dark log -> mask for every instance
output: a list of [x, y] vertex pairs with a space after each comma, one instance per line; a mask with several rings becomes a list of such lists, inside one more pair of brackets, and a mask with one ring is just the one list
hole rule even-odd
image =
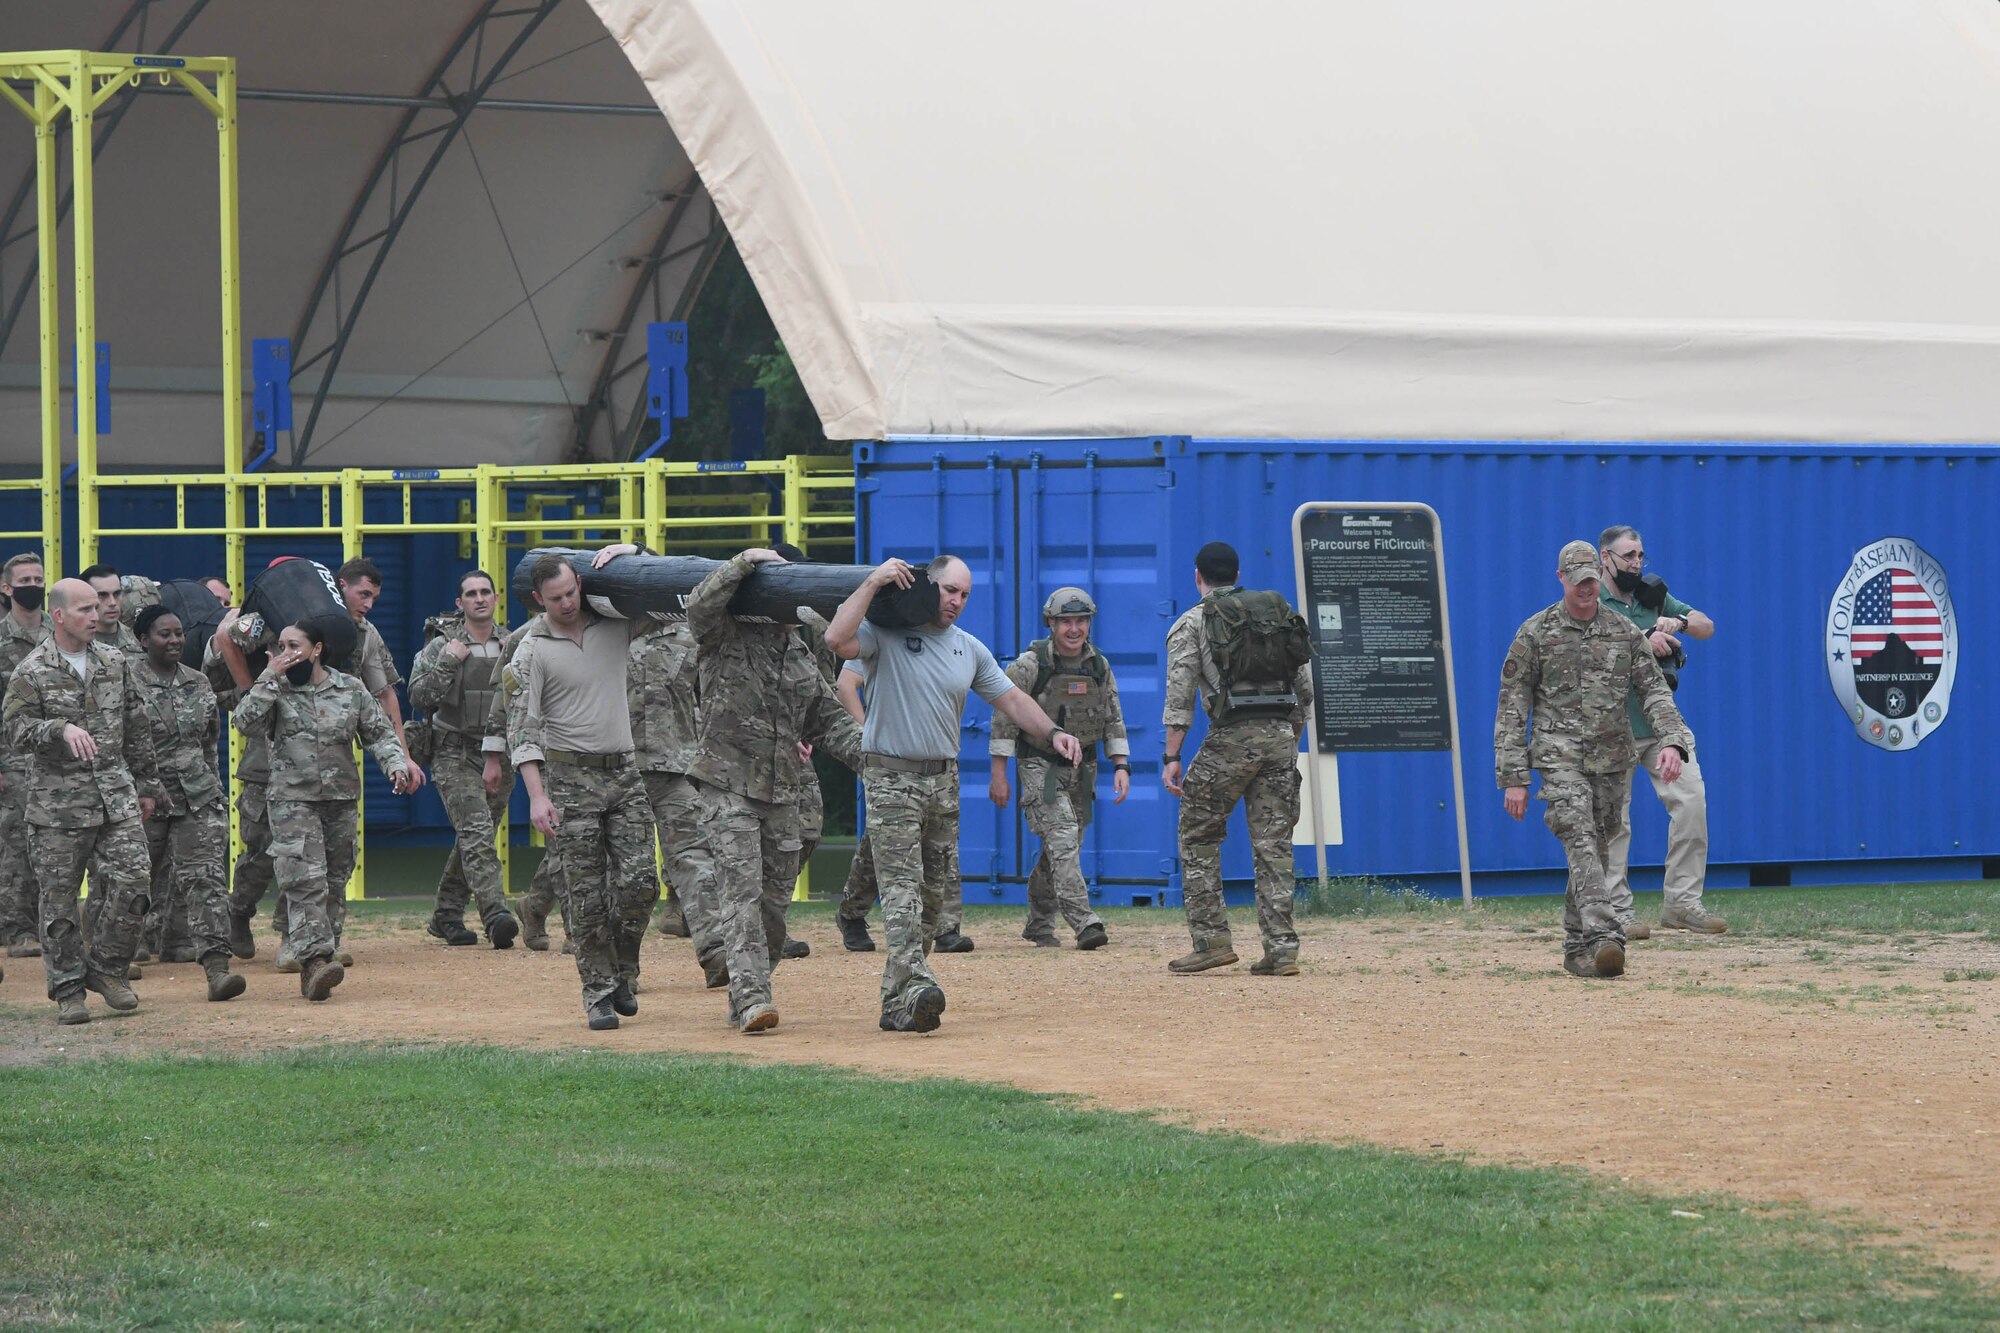
[[[552, 553], [566, 558], [581, 580], [586, 597], [603, 600], [613, 611], [629, 618], [649, 613], [684, 618], [687, 599], [704, 578], [723, 562], [692, 556], [624, 555], [600, 569], [592, 569], [593, 551], [564, 548], [539, 548], [529, 551], [514, 567], [511, 590], [524, 605], [534, 608], [530, 570], [541, 556]], [[761, 565], [739, 587], [728, 605], [732, 616], [788, 624], [798, 623], [797, 607], [808, 607], [830, 620], [841, 605], [871, 574], [869, 566], [776, 562]], [[937, 612], [937, 591], [918, 569], [916, 585], [909, 589], [887, 588], [877, 594], [868, 611], [868, 619], [880, 628], [901, 629], [929, 622]]]

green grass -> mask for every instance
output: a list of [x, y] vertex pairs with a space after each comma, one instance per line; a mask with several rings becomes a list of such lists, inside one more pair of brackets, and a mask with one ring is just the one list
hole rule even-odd
[[[1853, 943], [1870, 936], [1918, 944], [1920, 934], [1973, 933], [2000, 944], [2000, 881], [1952, 882], [1710, 891], [1706, 906], [1729, 919], [1732, 933], [1755, 933], [1759, 938]], [[1299, 880], [1295, 911], [1299, 917], [1378, 917], [1444, 921], [1462, 913], [1457, 896], [1429, 897], [1407, 884], [1370, 875], [1332, 878], [1323, 891], [1314, 879]], [[367, 888], [375, 898], [424, 900], [372, 909], [393, 913], [426, 910], [448, 849], [440, 848], [379, 848], [369, 852]], [[1527, 921], [1560, 927], [1562, 900], [1557, 894], [1478, 898], [1469, 922], [1494, 922], [1514, 928]], [[815, 903], [797, 907], [808, 917], [828, 905], [826, 894], [838, 895], [838, 852], [821, 853], [821, 873], [814, 880]], [[1100, 908], [1108, 923], [1184, 922], [1181, 908]], [[1020, 921], [1023, 907], [985, 905], [983, 888], [975, 884], [968, 894], [969, 923]], [[537, 848], [515, 848], [511, 879], [515, 893], [525, 891], [541, 853]], [[1641, 920], [1657, 920], [1661, 901], [1658, 893], [1635, 894], [1635, 908]], [[1807, 954], [1814, 961], [1828, 961], [1833, 956]]]
[[[1731, 933], [1753, 934], [1762, 939], [1813, 940], [1852, 943], [1871, 936], [1918, 943], [1918, 934], [1976, 934], [1991, 942], [2000, 942], [2000, 881], [1959, 882], [1710, 891], [1704, 898], [1706, 908], [1728, 919]], [[1479, 899], [1476, 909], [1507, 925], [1527, 917], [1560, 921], [1561, 899], [1553, 894]], [[1658, 920], [1660, 894], [1635, 894], [1635, 910], [1641, 920]]]
[[1702, 1329], [1733, 1327], [1978, 1328], [2000, 1321], [2000, 1297], [1823, 1218], [1761, 1212], [1721, 1198], [1659, 1198], [1565, 1171], [1474, 1166], [1455, 1160], [1207, 1135], [1000, 1088], [951, 1082], [884, 1083], [823, 1070], [658, 1056], [336, 1048], [262, 1059], [95, 1060], [0, 1071], [0, 1319], [74, 1327], [781, 1328], [1353, 1327]]

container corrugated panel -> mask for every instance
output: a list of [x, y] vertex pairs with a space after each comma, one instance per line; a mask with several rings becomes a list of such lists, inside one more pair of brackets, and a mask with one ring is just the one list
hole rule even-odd
[[[1226, 539], [1240, 549], [1244, 583], [1293, 591], [1290, 514], [1307, 500], [1424, 501], [1443, 521], [1473, 862], [1490, 887], [1560, 887], [1560, 849], [1537, 819], [1506, 820], [1494, 785], [1492, 731], [1499, 665], [1517, 625], [1561, 594], [1553, 569], [1560, 544], [1622, 522], [1640, 528], [1657, 573], [1719, 625], [1714, 640], [1692, 644], [1679, 701], [1696, 733], [1709, 790], [1713, 883], [1744, 884], [1752, 867], [1779, 867], [1806, 880], [1902, 878], [1912, 867], [1971, 874], [2000, 852], [2000, 831], [1984, 813], [1975, 752], [1999, 721], [1987, 681], [1996, 606], [1979, 547], [2000, 504], [2000, 451], [1993, 448], [1477, 442], [1322, 442], [1168, 440], [951, 444], [900, 442], [860, 451], [867, 549], [875, 557], [878, 531], [901, 530], [941, 476], [958, 490], [945, 536], [966, 546], [1001, 527], [1003, 572], [1034, 570], [1075, 543], [1074, 533], [1005, 532], [1021, 510], [1017, 493], [975, 479], [1027, 472], [1083, 472], [1087, 453], [1100, 473], [1155, 471], [1148, 504], [1131, 498], [1100, 510], [1096, 526], [1106, 547], [1153, 550], [1157, 571], [1129, 587], [1100, 586], [1099, 640], [1133, 659], [1118, 666], [1139, 763], [1134, 796], [1121, 808], [1101, 800], [1095, 838], [1133, 862], [1172, 860], [1175, 803], [1158, 792], [1158, 660], [1166, 624], [1194, 600], [1192, 554], [1205, 540]], [[1892, 754], [1860, 741], [1829, 686], [1825, 628], [1829, 602], [1855, 551], [1887, 535], [1915, 539], [1953, 575], [1961, 668], [1946, 723], [1913, 751]], [[1443, 754], [1358, 754], [1340, 759], [1345, 844], [1330, 853], [1337, 872], [1402, 877], [1448, 876], [1457, 869], [1449, 765]], [[1666, 836], [1657, 801], [1642, 787], [1634, 802], [1635, 861], [1657, 866]], [[967, 880], [977, 880], [976, 856], [1009, 854], [970, 814], [964, 833]], [[1225, 877], [1248, 880], [1240, 814], [1225, 850]], [[968, 777], [967, 808], [984, 789]]]
[[[1157, 834], [1175, 815], [1158, 782], [1163, 643], [1177, 604], [1166, 580], [1170, 477], [1161, 460], [1166, 441], [1040, 442], [1033, 446], [863, 445], [857, 453], [865, 468], [857, 493], [858, 546], [869, 563], [895, 555], [918, 560], [946, 550], [966, 560], [973, 574], [974, 591], [960, 624], [992, 648], [1003, 664], [1044, 633], [1039, 610], [1048, 593], [1068, 583], [1091, 588], [1102, 606], [1117, 608], [1098, 620], [1094, 638], [1119, 680], [1133, 751], [1136, 783], [1125, 805], [1112, 807], [1108, 766], [1100, 769], [1099, 817], [1084, 840], [1083, 868], [1102, 902], [1160, 901], [1178, 887], [1173, 841]], [[1020, 819], [1017, 800], [1001, 811], [987, 797], [991, 710], [975, 699], [968, 702], [962, 745], [961, 867], [968, 901], [1021, 901], [1039, 844]]]

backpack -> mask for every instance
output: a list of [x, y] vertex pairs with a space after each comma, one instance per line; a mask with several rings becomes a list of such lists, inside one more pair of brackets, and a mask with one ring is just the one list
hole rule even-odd
[[1226, 722], [1255, 717], [1288, 716], [1299, 702], [1293, 683], [1298, 668], [1313, 660], [1314, 651], [1307, 623], [1278, 592], [1231, 587], [1215, 591], [1206, 598], [1202, 634], [1221, 681], [1221, 698], [1216, 701], [1215, 721]]

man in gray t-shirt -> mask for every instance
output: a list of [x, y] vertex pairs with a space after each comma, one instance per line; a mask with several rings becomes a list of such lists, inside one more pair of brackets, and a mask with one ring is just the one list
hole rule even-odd
[[944, 861], [955, 867], [956, 858], [936, 855], [938, 847], [956, 848], [961, 793], [957, 765], [960, 721], [967, 691], [976, 691], [1030, 736], [1046, 736], [1045, 745], [1075, 764], [1082, 753], [1076, 738], [1056, 728], [1037, 702], [1011, 683], [984, 644], [954, 625], [971, 591], [971, 572], [962, 560], [941, 554], [924, 571], [939, 593], [939, 609], [931, 624], [901, 631], [880, 630], [864, 620], [875, 593], [892, 584], [908, 589], [917, 573], [901, 558], [884, 561], [841, 606], [825, 632], [828, 647], [843, 659], [863, 659], [869, 669], [869, 698], [862, 740], [863, 776], [888, 944], [881, 994], [883, 1031], [936, 1030], [946, 999], [926, 961], [942, 907]]

